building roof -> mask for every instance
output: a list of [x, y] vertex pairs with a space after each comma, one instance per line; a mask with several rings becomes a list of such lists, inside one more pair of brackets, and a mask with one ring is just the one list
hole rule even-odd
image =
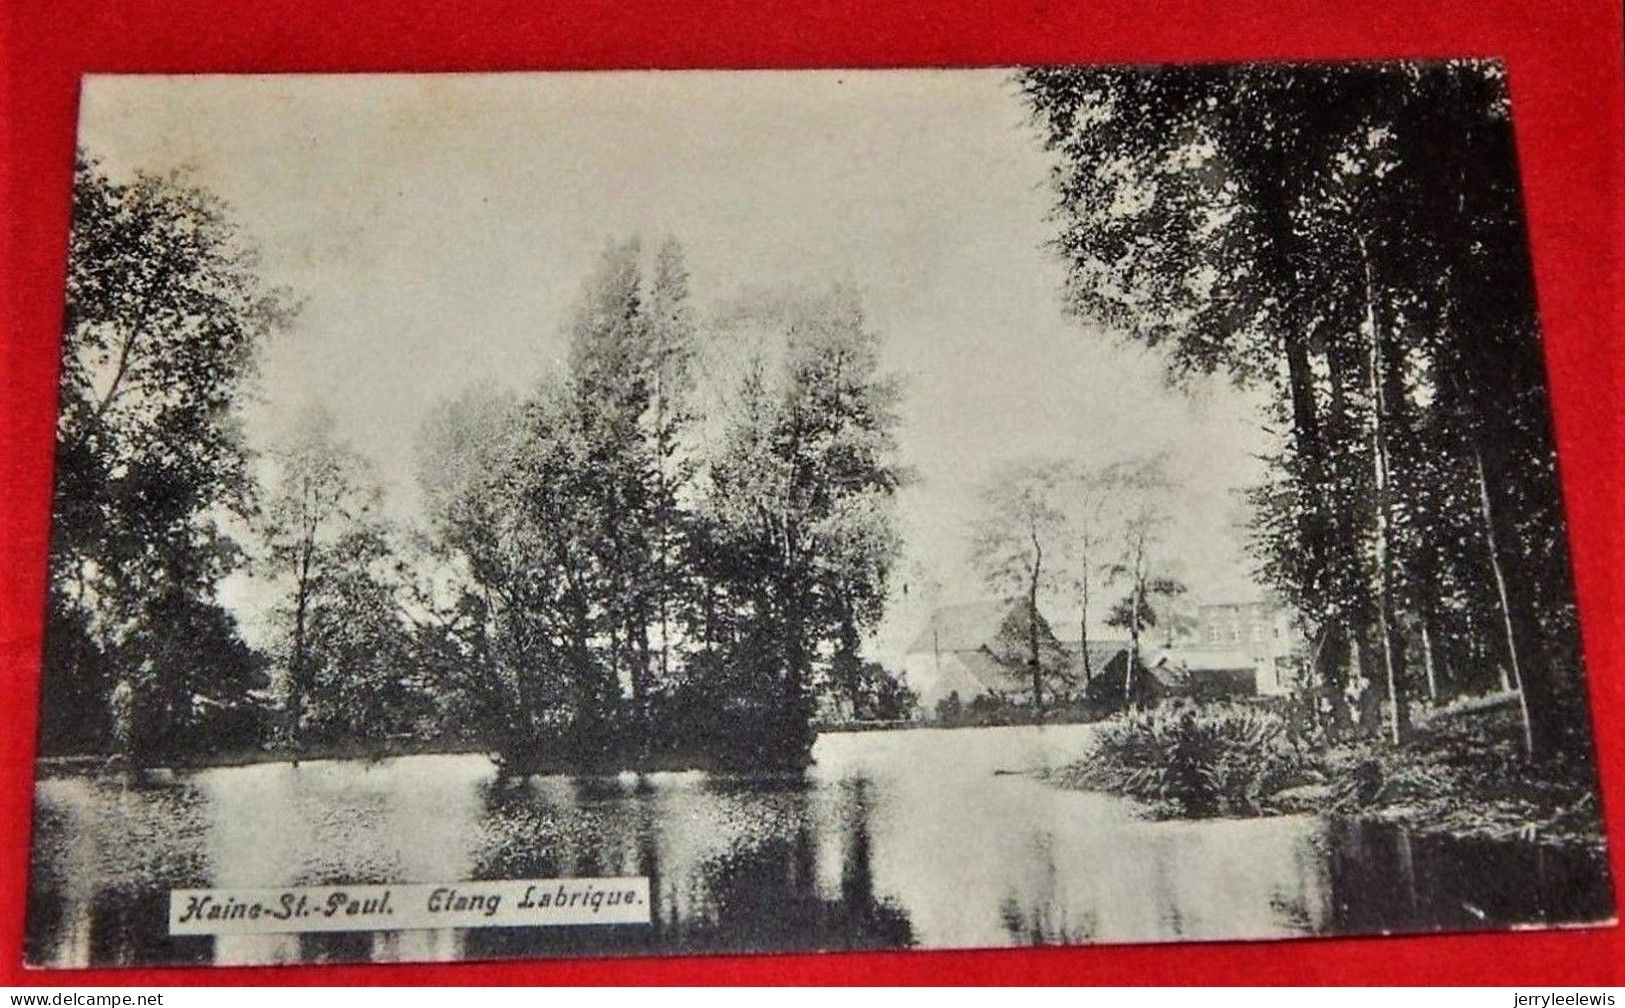
[[1146, 668], [1144, 672], [1157, 682], [1166, 691], [1172, 693], [1178, 692], [1184, 689], [1188, 681], [1188, 677], [1182, 667], [1164, 662], [1159, 661]]
[[[1148, 682], [1155, 683], [1157, 690], [1166, 695], [1178, 694], [1183, 691], [1188, 681], [1186, 669], [1177, 662], [1168, 660], [1161, 651], [1144, 650], [1140, 653], [1137, 669], [1133, 677], [1136, 693], [1146, 690]], [[1089, 687], [1091, 696], [1121, 696], [1128, 657], [1126, 648], [1117, 651], [1107, 664], [1096, 669], [1096, 674]]]
[[1171, 664], [1196, 672], [1222, 670], [1254, 670], [1259, 660], [1242, 651], [1195, 648], [1179, 648], [1162, 651], [1157, 656], [1154, 662]]
[[[1088, 656], [1092, 667], [1101, 667], [1129, 647], [1129, 640], [1108, 637], [1096, 638], [1091, 636], [1087, 643]], [[1070, 653], [1076, 657], [1081, 653], [1078, 639], [1070, 639], [1061, 644]]]
[[[908, 648], [908, 653], [921, 653], [973, 651], [995, 643], [1002, 637], [1007, 622], [1016, 609], [1026, 609], [1022, 603], [1009, 600], [996, 600], [941, 607], [934, 611], [921, 633]], [[1044, 632], [1049, 632], [1045, 623]]]
[[956, 652], [954, 656], [984, 689], [1002, 693], [1031, 688], [1031, 679], [1025, 670], [1000, 661], [983, 648], [978, 650]]

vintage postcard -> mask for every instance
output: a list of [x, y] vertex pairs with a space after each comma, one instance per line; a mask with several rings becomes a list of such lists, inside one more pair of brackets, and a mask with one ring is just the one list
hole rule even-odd
[[381, 961], [1243, 939], [1599, 924], [1615, 916], [1505, 74], [1496, 62], [1441, 62], [901, 71], [87, 77], [83, 88], [66, 308], [26, 959], [37, 967]]

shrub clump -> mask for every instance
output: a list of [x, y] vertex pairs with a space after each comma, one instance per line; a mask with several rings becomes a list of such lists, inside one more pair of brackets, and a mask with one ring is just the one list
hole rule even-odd
[[1145, 801], [1165, 811], [1188, 816], [1255, 814], [1266, 809], [1272, 794], [1319, 779], [1313, 759], [1293, 742], [1286, 720], [1277, 713], [1244, 704], [1226, 703], [1204, 705], [1171, 705], [1114, 715], [1103, 722], [1083, 759], [1055, 772], [1054, 777], [1063, 786], [1114, 792]]

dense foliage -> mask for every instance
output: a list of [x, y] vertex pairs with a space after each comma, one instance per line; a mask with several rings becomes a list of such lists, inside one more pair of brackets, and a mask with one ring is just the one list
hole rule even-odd
[[504, 761], [515, 769], [556, 761], [589, 767], [671, 761], [674, 751], [694, 750], [716, 765], [776, 766], [806, 761], [819, 691], [836, 691], [850, 704], [874, 701], [873, 672], [854, 662], [858, 638], [877, 621], [895, 546], [889, 501], [898, 479], [891, 440], [893, 385], [879, 373], [874, 338], [853, 301], [838, 294], [781, 305], [765, 323], [773, 353], [747, 360], [734, 386], [707, 403], [693, 393], [691, 368], [733, 345], [726, 332], [704, 345], [687, 303], [687, 278], [676, 246], [662, 248], [646, 281], [636, 244], [613, 248], [587, 283], [572, 325], [570, 369], [519, 401], [474, 398], [448, 404], [427, 432], [424, 483], [432, 504], [432, 547], [453, 570], [437, 597], [459, 680], [497, 724]]
[[1059, 773], [1068, 785], [1108, 790], [1166, 806], [1187, 816], [1259, 811], [1277, 792], [1309, 780], [1313, 763], [1296, 742], [1282, 715], [1250, 705], [1225, 703], [1204, 705], [1170, 705], [1118, 714], [1102, 722], [1082, 760]]
[[131, 182], [113, 181], [94, 161], [81, 156], [77, 168], [64, 328], [47, 636], [42, 692], [41, 749], [50, 752], [103, 748], [116, 739], [157, 756], [257, 731], [250, 693], [265, 684], [262, 659], [242, 643], [235, 620], [216, 597], [220, 580], [243, 561], [241, 547], [226, 530], [227, 518], [251, 513], [255, 494], [235, 406], [251, 382], [258, 348], [289, 317], [289, 301], [257, 278], [252, 250], [241, 242], [217, 198], [178, 177], [139, 175]]
[[[901, 479], [892, 436], [897, 388], [879, 369], [877, 339], [849, 293], [784, 296], [738, 306], [712, 326], [696, 319], [680, 248], [670, 242], [647, 259], [634, 241], [609, 248], [565, 323], [569, 359], [521, 396], [474, 389], [437, 407], [421, 434], [419, 464], [426, 522], [415, 529], [384, 520], [379, 481], [320, 409], [300, 419], [257, 461], [243, 442], [238, 409], [251, 393], [255, 351], [289, 316], [286, 297], [265, 287], [218, 200], [180, 176], [116, 182], [87, 159], [79, 163], [67, 322], [42, 744], [45, 752], [119, 751], [146, 759], [184, 758], [266, 746], [296, 755], [355, 744], [487, 744], [516, 772], [547, 765], [602, 769], [660, 764], [772, 767], [805, 763], [819, 707], [862, 718], [898, 716], [913, 703], [905, 684], [860, 656], [860, 641], [879, 619], [897, 546], [890, 500]], [[242, 575], [271, 598], [265, 649], [252, 648], [217, 595], [228, 574]], [[698, 394], [697, 366], [730, 374]]]
[[1367, 693], [1367, 712], [1385, 708], [1390, 736], [1404, 739], [1412, 697], [1482, 687], [1482, 670], [1494, 670], [1522, 697], [1526, 752], [1537, 760], [1586, 750], [1589, 738], [1544, 376], [1503, 71], [1493, 63], [1453, 62], [1031, 70], [1020, 79], [1048, 147], [1055, 153], [1061, 252], [1069, 267], [1067, 297], [1075, 313], [1161, 351], [1175, 380], [1218, 372], [1269, 395], [1268, 421], [1283, 435], [1267, 481], [1252, 495], [1254, 546], [1261, 572], [1299, 612], [1313, 642], [1307, 685], [1315, 694], [1314, 715], [1334, 737], [1350, 729], [1348, 696]]

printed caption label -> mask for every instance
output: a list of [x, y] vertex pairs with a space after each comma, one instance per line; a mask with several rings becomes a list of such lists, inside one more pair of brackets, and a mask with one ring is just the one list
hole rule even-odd
[[246, 934], [264, 933], [621, 924], [646, 924], [651, 920], [648, 877], [611, 877], [607, 878], [532, 879], [424, 884], [311, 886], [259, 889], [214, 888], [170, 890], [169, 933], [175, 935]]

